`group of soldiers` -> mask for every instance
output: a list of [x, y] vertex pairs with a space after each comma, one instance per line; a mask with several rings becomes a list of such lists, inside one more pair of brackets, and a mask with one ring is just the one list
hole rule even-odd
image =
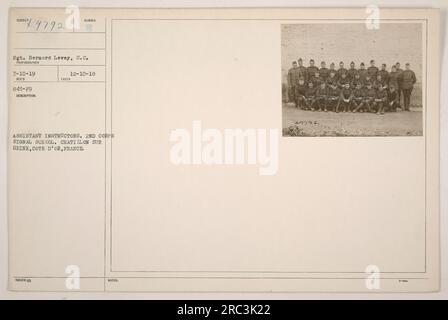
[[350, 68], [344, 68], [344, 62], [339, 62], [339, 69], [335, 70], [335, 64], [331, 63], [328, 69], [325, 62], [321, 62], [321, 68], [316, 67], [313, 58], [309, 62], [309, 67], [304, 67], [302, 58], [292, 62], [292, 67], [288, 72], [287, 78], [288, 84], [288, 97], [290, 102], [294, 102], [296, 107], [304, 110], [344, 112], [375, 112], [383, 115], [385, 111], [410, 110], [410, 98], [416, 79], [415, 73], [411, 69], [410, 64], [406, 63], [404, 71], [400, 67], [400, 62], [393, 65], [389, 73], [386, 64], [382, 64], [381, 69], [375, 66], [375, 61], [371, 60], [368, 69], [363, 62], [357, 69], [354, 62], [350, 62]]

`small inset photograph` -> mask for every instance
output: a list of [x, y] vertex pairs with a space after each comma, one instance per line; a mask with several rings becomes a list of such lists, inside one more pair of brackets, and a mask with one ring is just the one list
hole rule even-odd
[[364, 22], [352, 23], [284, 24], [281, 29], [282, 99], [282, 122], [283, 136], [423, 136], [423, 98], [422, 94], [423, 66], [423, 25], [419, 22], [380, 22], [377, 29], [370, 29]]

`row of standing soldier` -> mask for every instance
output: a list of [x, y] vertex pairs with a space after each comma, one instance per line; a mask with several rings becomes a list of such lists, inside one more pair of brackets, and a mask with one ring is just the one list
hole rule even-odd
[[[409, 111], [410, 105], [410, 99], [416, 79], [415, 73], [411, 70], [409, 62], [405, 64], [405, 70], [401, 70], [399, 62], [392, 66], [391, 72], [387, 71], [387, 64], [382, 64], [381, 69], [376, 68], [374, 59], [370, 61], [370, 66], [366, 69], [364, 63], [360, 63], [360, 69], [356, 69], [354, 61], [350, 63], [350, 68], [346, 69], [343, 62], [340, 62], [339, 69], [335, 69], [334, 63], [331, 63], [330, 68], [326, 68], [326, 62], [321, 62], [321, 68], [316, 67], [312, 58], [308, 67], [303, 66], [303, 61], [301, 58], [292, 62], [292, 67], [288, 72], [288, 98], [290, 102], [294, 102], [298, 107], [301, 102], [302, 95], [299, 94], [298, 90], [300, 86], [299, 82], [304, 82], [308, 88], [310, 82], [316, 91], [324, 82], [330, 91], [336, 87], [343, 90], [348, 83], [348, 88], [353, 92], [360, 83], [362, 90], [367, 90], [369, 83], [377, 92], [381, 86], [387, 96], [394, 87], [394, 95], [397, 95], [396, 107]], [[403, 96], [403, 108], [402, 103], [401, 96]]]

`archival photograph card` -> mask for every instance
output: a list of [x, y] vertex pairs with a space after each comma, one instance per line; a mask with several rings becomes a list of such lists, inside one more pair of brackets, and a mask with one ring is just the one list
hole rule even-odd
[[125, 9], [71, 8], [11, 8], [9, 19], [9, 126], [8, 167], [9, 289], [15, 291], [192, 292], [430, 292], [439, 291], [439, 11], [435, 9], [261, 9]]

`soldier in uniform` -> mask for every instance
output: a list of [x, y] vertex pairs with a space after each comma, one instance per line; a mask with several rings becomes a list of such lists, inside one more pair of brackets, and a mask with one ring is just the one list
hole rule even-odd
[[410, 68], [410, 64], [406, 62], [405, 69], [401, 76], [401, 83], [403, 94], [404, 106], [404, 110], [406, 111], [410, 111], [410, 101], [411, 95], [414, 85], [416, 82], [416, 77], [414, 72]]
[[362, 80], [365, 84], [365, 79], [367, 74], [367, 70], [366, 70], [364, 62], [361, 62], [360, 66], [360, 70], [359, 68], [358, 73], [360, 76], [361, 82]]
[[[393, 65], [389, 74], [388, 81], [388, 86], [394, 86], [395, 90], [396, 91], [397, 91], [398, 87], [398, 78], [399, 74], [398, 73], [395, 65]], [[398, 98], [398, 92], [396, 92]], [[399, 104], [399, 100], [398, 99], [398, 104]]]
[[300, 76], [299, 81], [296, 87], [296, 95], [297, 107], [301, 109], [305, 109], [306, 108], [305, 99], [305, 93], [307, 89], [307, 86], [303, 77], [301, 77]]
[[322, 111], [323, 109], [326, 113], [327, 112], [327, 108], [328, 94], [329, 92], [325, 82], [322, 82], [320, 86], [316, 91], [316, 101], [315, 99], [316, 108], [318, 108], [318, 111]]
[[313, 82], [309, 82], [308, 85], [308, 87], [305, 92], [305, 110], [310, 110], [314, 111], [315, 109], [314, 110], [315, 95], [316, 91], [313, 85]]
[[376, 91], [373, 87], [371, 83], [367, 83], [366, 88], [364, 94], [363, 105], [365, 109], [366, 107], [368, 112], [373, 112], [372, 106], [373, 108], [374, 100], [376, 95]]
[[330, 72], [330, 76], [327, 78], [326, 83], [327, 83], [327, 87], [335, 88], [338, 87], [338, 81], [336, 75], [336, 71], [332, 70]]
[[287, 77], [288, 87], [288, 98], [289, 102], [294, 102], [297, 107], [297, 102], [295, 97], [296, 85], [298, 81], [299, 77], [299, 71], [296, 60], [295, 62], [294, 60], [292, 63], [292, 68], [289, 69]]
[[356, 84], [356, 88], [353, 91], [353, 97], [352, 101], [353, 105], [353, 112], [359, 112], [357, 111], [363, 112], [363, 108], [362, 110], [363, 105], [363, 101], [365, 97], [365, 90], [362, 89], [362, 85], [360, 81]]
[[338, 84], [341, 89], [344, 87], [345, 87], [346, 84], [350, 84], [350, 81], [347, 75], [347, 73], [341, 73], [340, 78], [339, 76]]
[[[336, 83], [336, 85], [330, 85], [328, 84], [329, 82], [327, 80], [328, 95], [327, 104], [327, 109], [331, 110], [334, 112], [339, 109], [340, 91], [340, 90]], [[330, 76], [329, 80], [332, 77]]]
[[299, 77], [302, 77], [306, 83], [307, 79], [307, 69], [304, 65], [303, 67], [303, 62], [302, 58], [299, 58], [298, 61], [299, 67], [298, 65], [299, 71]]
[[368, 73], [367, 73], [364, 80], [364, 86], [368, 87], [366, 86], [369, 84], [371, 84], [373, 87], [374, 82], [374, 78], [373, 80]]
[[342, 75], [342, 74], [346, 74], [347, 76], [347, 69], [344, 68], [344, 62], [341, 61], [339, 64], [339, 69], [337, 71], [337, 75], [338, 79], [340, 79]]
[[381, 70], [377, 73], [382, 76], [381, 77], [385, 86], [387, 87], [388, 86], [389, 78], [389, 71], [388, 73], [386, 64], [383, 63], [381, 67]]
[[314, 77], [315, 73], [319, 71], [317, 67], [313, 64], [315, 63], [313, 59], [312, 58], [309, 62], [310, 65], [309, 66], [307, 69], [307, 76], [306, 81], [309, 82]]
[[371, 59], [369, 68], [367, 69], [367, 73], [370, 77], [372, 79], [376, 79], [377, 73], [378, 73], [378, 69], [375, 65], [375, 60], [372, 60]]
[[326, 69], [326, 64], [323, 60], [321, 63], [321, 69], [320, 67], [319, 72], [321, 80], [325, 82], [327, 79], [330, 73], [330, 71], [327, 67]]
[[401, 106], [401, 97], [403, 93], [402, 89], [401, 76], [403, 72], [403, 71], [400, 67], [400, 63], [398, 62], [395, 64], [396, 68], [398, 83], [398, 87], [397, 87], [399, 103]]
[[351, 81], [350, 85], [352, 89], [353, 89], [357, 88], [358, 84], [361, 85], [362, 88], [364, 84], [359, 73], [357, 72], [355, 75], [353, 80]]
[[348, 73], [348, 77], [350, 81], [353, 81], [354, 77], [355, 79], [355, 74], [359, 73], [358, 72], [356, 68], [355, 67], [355, 63], [353, 61], [350, 63], [350, 67], [347, 72]]
[[377, 91], [381, 86], [383, 89], [387, 88], [387, 85], [386, 85], [384, 80], [380, 74], [378, 73], [376, 78], [373, 83], [373, 86]]
[[330, 70], [330, 73], [334, 71], [336, 80], [337, 78], [337, 72], [335, 68], [335, 64], [332, 62], [330, 65], [329, 72]]
[[350, 112], [350, 108], [352, 100], [352, 91], [351, 91], [348, 83], [342, 88], [340, 98], [340, 102], [336, 111], [337, 112], [339, 112], [339, 106], [342, 106], [343, 108], [343, 112]]
[[324, 81], [321, 79], [319, 71], [316, 71], [311, 80], [313, 83], [314, 88], [317, 90]]
[[394, 112], [396, 112], [398, 107], [399, 107], [398, 98], [398, 93], [394, 84], [389, 86], [388, 95], [388, 110]]
[[373, 106], [374, 106], [374, 108], [377, 112], [377, 114], [384, 114], [384, 107], [386, 106], [387, 102], [387, 93], [384, 89], [383, 87], [379, 87], [377, 91], [376, 89], [376, 93]]

